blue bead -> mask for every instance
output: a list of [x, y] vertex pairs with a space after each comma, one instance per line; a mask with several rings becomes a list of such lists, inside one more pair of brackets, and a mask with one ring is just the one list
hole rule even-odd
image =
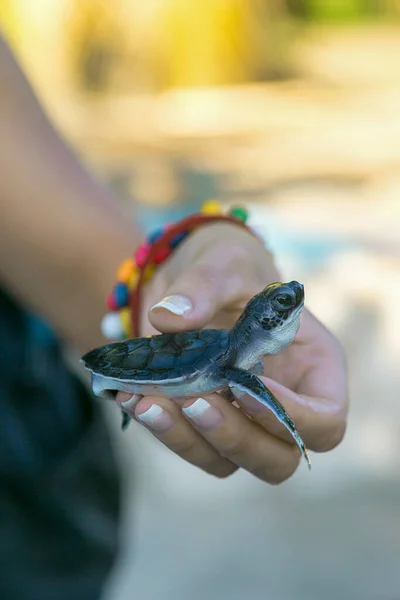
[[126, 284], [122, 283], [118, 283], [115, 287], [114, 293], [115, 299], [116, 302], [119, 308], [122, 308], [127, 306], [129, 299], [129, 290]]
[[177, 246], [185, 239], [188, 234], [189, 233], [182, 232], [184, 233], [179, 234], [174, 238], [170, 244], [170, 247], [173, 249]]
[[155, 244], [163, 235], [164, 233], [164, 229], [158, 229], [148, 236], [148, 243], [151, 245]]

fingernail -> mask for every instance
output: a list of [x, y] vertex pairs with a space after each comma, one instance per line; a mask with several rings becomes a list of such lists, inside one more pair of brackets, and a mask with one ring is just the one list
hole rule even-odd
[[149, 311], [153, 311], [159, 308], [163, 308], [167, 310], [176, 315], [181, 316], [190, 312], [193, 308], [190, 300], [186, 297], [182, 295], [172, 295], [164, 298], [158, 303], [153, 306]]
[[120, 404], [123, 408], [129, 412], [133, 413], [136, 405], [143, 396], [137, 394], [133, 394], [129, 399], [123, 402], [120, 402]]
[[203, 398], [199, 398], [192, 404], [182, 409], [185, 415], [197, 425], [202, 428], [207, 429], [214, 429], [222, 423], [223, 417], [219, 410], [213, 407]]
[[137, 414], [137, 418], [151, 429], [158, 431], [165, 431], [171, 428], [173, 424], [172, 418], [168, 412], [164, 410], [159, 406], [154, 403], [148, 410], [140, 414]]

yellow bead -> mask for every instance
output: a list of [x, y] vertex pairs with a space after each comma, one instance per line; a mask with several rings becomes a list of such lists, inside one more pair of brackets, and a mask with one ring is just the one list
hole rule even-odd
[[124, 283], [128, 283], [130, 279], [132, 272], [135, 270], [136, 266], [133, 260], [131, 259], [127, 259], [122, 263], [118, 269], [116, 278], [118, 282]]
[[130, 291], [136, 288], [136, 287], [138, 283], [140, 273], [139, 269], [135, 266], [134, 270], [131, 273], [128, 283], [128, 287]]
[[153, 277], [157, 269], [156, 265], [149, 265], [146, 269], [144, 275], [144, 283], [148, 283]]
[[127, 338], [128, 338], [132, 337], [133, 333], [131, 318], [131, 310], [129, 307], [123, 309], [119, 312], [121, 323], [125, 334]]
[[203, 205], [202, 210], [201, 209], [202, 214], [209, 216], [217, 215], [221, 215], [223, 213], [223, 209], [222, 204], [215, 200], [209, 200]]

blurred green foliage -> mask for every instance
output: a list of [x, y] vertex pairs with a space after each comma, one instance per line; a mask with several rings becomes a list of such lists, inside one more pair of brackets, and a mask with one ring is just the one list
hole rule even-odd
[[311, 22], [342, 23], [352, 23], [369, 19], [376, 19], [398, 17], [400, 13], [400, 2], [397, 0], [304, 0], [300, 3], [304, 4], [306, 18]]

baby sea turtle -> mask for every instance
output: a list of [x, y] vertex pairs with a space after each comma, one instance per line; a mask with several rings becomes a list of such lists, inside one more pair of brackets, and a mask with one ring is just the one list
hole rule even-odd
[[[111, 343], [90, 351], [82, 357], [81, 361], [92, 374], [92, 391], [99, 397], [114, 399], [117, 391], [124, 391], [136, 396], [137, 402], [144, 395], [161, 396], [172, 398], [198, 397], [218, 390], [231, 399], [248, 394], [267, 407], [290, 432], [310, 467], [310, 462], [306, 447], [293, 422], [281, 404], [257, 376], [263, 374], [262, 357], [280, 353], [292, 343], [300, 327], [300, 316], [304, 306], [304, 287], [295, 280], [288, 283], [272, 283], [249, 301], [233, 328], [229, 331], [215, 329], [163, 334]], [[123, 429], [128, 425], [130, 418], [124, 414]]]

